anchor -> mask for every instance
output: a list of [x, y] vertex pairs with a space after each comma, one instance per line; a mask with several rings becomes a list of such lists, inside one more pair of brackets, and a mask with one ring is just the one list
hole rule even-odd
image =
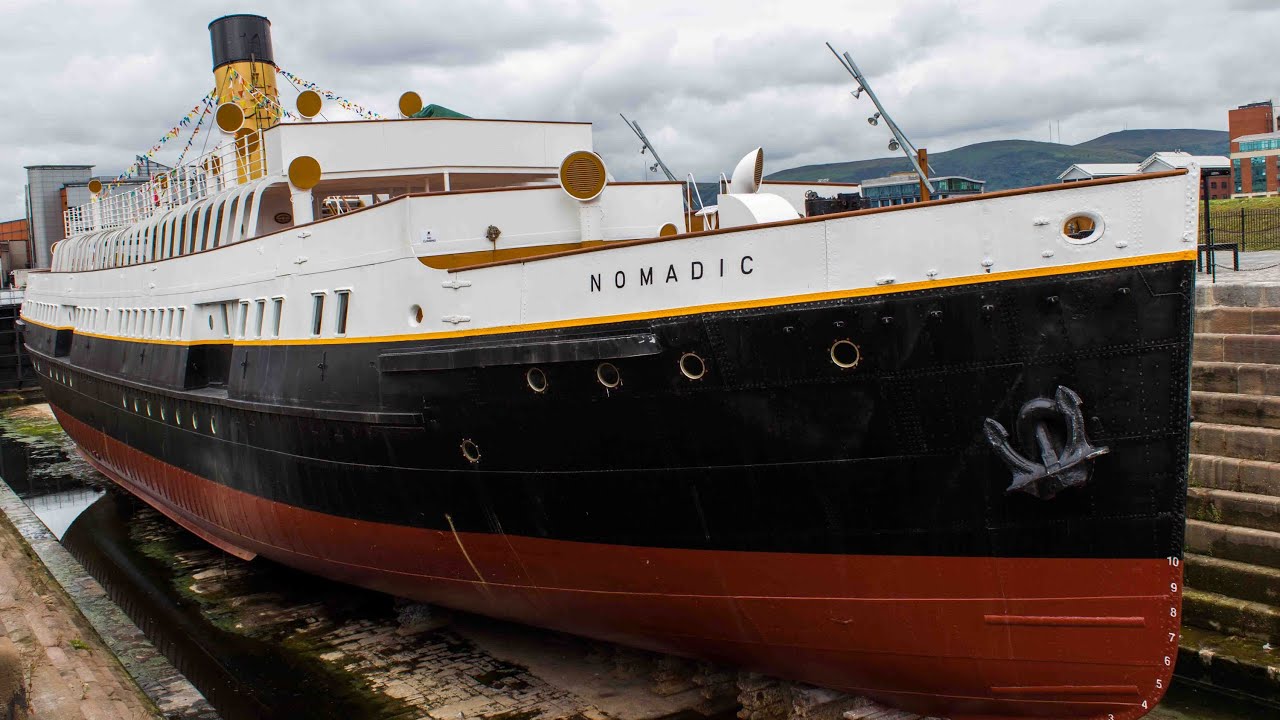
[[[1026, 445], [1033, 441], [1040, 454], [1040, 462], [1027, 459], [1011, 447], [1007, 430], [993, 418], [985, 418], [984, 433], [989, 444], [1013, 472], [1013, 480], [1006, 493], [1023, 492], [1045, 500], [1051, 499], [1064, 489], [1083, 486], [1088, 483], [1092, 469], [1092, 460], [1109, 452], [1109, 448], [1093, 446], [1087, 438], [1079, 395], [1067, 387], [1058, 386], [1054, 399], [1036, 398], [1025, 403], [1017, 414], [1017, 438]], [[1060, 438], [1050, 432], [1049, 421], [1059, 421], [1066, 428], [1066, 438]]]

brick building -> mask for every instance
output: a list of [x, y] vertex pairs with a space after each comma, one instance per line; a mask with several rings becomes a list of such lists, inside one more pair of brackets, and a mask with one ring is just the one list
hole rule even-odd
[[15, 269], [21, 269], [29, 267], [30, 250], [30, 238], [27, 218], [22, 218], [14, 220], [0, 222], [0, 286], [9, 287], [11, 283], [10, 272]]
[[1233, 197], [1261, 196], [1280, 192], [1280, 169], [1277, 165], [1280, 153], [1280, 126], [1277, 126], [1273, 102], [1268, 100], [1244, 105], [1229, 111], [1228, 116]]

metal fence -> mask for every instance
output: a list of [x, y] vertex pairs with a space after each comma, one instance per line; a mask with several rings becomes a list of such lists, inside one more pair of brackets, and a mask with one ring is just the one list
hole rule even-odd
[[[1240, 251], [1280, 250], [1280, 208], [1260, 208], [1250, 209], [1243, 208], [1235, 210], [1225, 210], [1211, 211], [1209, 224], [1211, 241], [1216, 246], [1233, 245]], [[1199, 241], [1203, 246], [1207, 241], [1205, 224], [1202, 219], [1199, 235]]]

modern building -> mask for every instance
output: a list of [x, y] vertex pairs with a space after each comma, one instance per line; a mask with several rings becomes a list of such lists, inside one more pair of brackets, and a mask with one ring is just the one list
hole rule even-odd
[[[862, 198], [867, 207], [882, 207], [920, 202], [921, 198], [919, 179], [914, 172], [903, 172], [884, 177], [861, 181]], [[950, 197], [981, 194], [986, 182], [962, 176], [936, 176], [930, 178], [934, 188], [932, 199], [944, 199]]]
[[1231, 197], [1231, 185], [1229, 179], [1224, 175], [1230, 167], [1230, 160], [1224, 156], [1199, 156], [1180, 151], [1157, 151], [1139, 163], [1075, 163], [1057, 177], [1060, 182], [1066, 183], [1185, 168], [1192, 164], [1199, 166], [1208, 176], [1201, 187], [1202, 200], [1207, 190], [1210, 200]]
[[1129, 175], [1139, 173], [1139, 163], [1081, 163], [1072, 165], [1057, 177], [1059, 181], [1065, 183]]
[[1201, 199], [1205, 198], [1206, 192], [1209, 199], [1228, 199], [1232, 193], [1231, 183], [1228, 175], [1231, 165], [1229, 158], [1225, 156], [1192, 155], [1181, 151], [1161, 151], [1152, 154], [1139, 165], [1138, 173], [1150, 173], [1185, 168], [1193, 164], [1199, 167], [1204, 176], [1200, 191]]
[[1233, 197], [1254, 197], [1277, 193], [1280, 188], [1280, 178], [1277, 171], [1277, 158], [1280, 154], [1280, 134], [1272, 100], [1246, 104], [1228, 112], [1229, 125], [1232, 192]]
[[30, 259], [30, 239], [27, 218], [21, 218], [8, 221], [0, 222], [0, 287], [9, 287], [12, 282], [11, 272], [16, 269], [29, 268]]
[[[90, 202], [92, 198], [88, 185], [93, 178], [91, 165], [27, 165], [26, 204], [30, 254], [27, 261], [30, 268], [49, 268], [52, 245], [65, 237], [64, 213], [68, 208], [81, 206]], [[165, 172], [171, 168], [139, 155], [137, 172], [131, 179], [120, 181], [113, 177], [97, 177], [107, 187], [106, 195], [130, 190], [150, 180], [153, 175]]]

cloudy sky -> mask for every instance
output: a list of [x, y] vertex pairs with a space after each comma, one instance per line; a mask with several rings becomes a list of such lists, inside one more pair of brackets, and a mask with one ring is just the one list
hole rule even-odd
[[[207, 23], [223, 13], [254, 12], [271, 18], [276, 59], [281, 67], [391, 116], [404, 89], [475, 117], [580, 120], [595, 122], [595, 144], [618, 179], [642, 179], [648, 163], [618, 113], [639, 121], [674, 172], [709, 181], [757, 144], [765, 147], [768, 172], [798, 165], [885, 156], [888, 131], [865, 124], [871, 103], [850, 98], [851, 82], [822, 43], [850, 51], [898, 122], [917, 145], [938, 152], [978, 141], [1011, 138], [1049, 140], [1050, 125], [1060, 123], [1062, 142], [1072, 144], [1123, 128], [1226, 128], [1226, 109], [1242, 103], [1280, 96], [1274, 49], [1280, 34], [1280, 3], [1275, 0], [1147, 1], [1129, 0], [1003, 1], [749, 2], [744, 0], [567, 2], [483, 0], [448, 1], [172, 2], [2, 0], [0, 4], [0, 94], [8, 107], [0, 116], [0, 220], [23, 216], [24, 164], [94, 164], [99, 174], [116, 174], [148, 148], [212, 87]], [[171, 161], [185, 137], [156, 157]]]

